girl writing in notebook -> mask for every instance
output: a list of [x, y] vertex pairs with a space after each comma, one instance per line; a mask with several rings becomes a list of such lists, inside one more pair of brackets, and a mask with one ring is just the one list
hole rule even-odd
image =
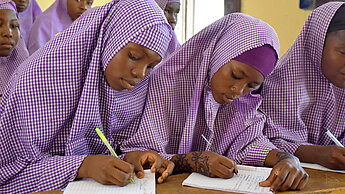
[[263, 101], [260, 109], [270, 117], [271, 121], [267, 123], [264, 131], [273, 144], [285, 151], [295, 155], [303, 162], [316, 163], [332, 169], [341, 169], [345, 170], [345, 148], [335, 146], [331, 138], [326, 134], [324, 130], [328, 130], [339, 140], [341, 144], [345, 145], [345, 49], [345, 7], [344, 3], [338, 2], [332, 2], [323, 5], [313, 11], [305, 23], [301, 32], [291, 47], [278, 62], [277, 67], [265, 81], [262, 89]]
[[[49, 190], [62, 189], [72, 180], [89, 177], [103, 184], [113, 184], [122, 186], [128, 184], [134, 170], [132, 165], [110, 155], [109, 151], [97, 134], [94, 128], [99, 128], [115, 150], [121, 142], [132, 136], [136, 129], [144, 106], [148, 80], [144, 78], [154, 66], [160, 62], [165, 53], [171, 39], [172, 31], [159, 7], [151, 0], [122, 0], [111, 2], [101, 7], [96, 8], [77, 21], [25, 61], [10, 82], [8, 89], [0, 102], [0, 169], [0, 193], [28, 193]], [[152, 151], [135, 153], [136, 157], [128, 156], [134, 160], [129, 162], [151, 167], [151, 171], [162, 172], [157, 182], [162, 182], [173, 170], [173, 163], [163, 159], [156, 153]]]
[[[197, 172], [212, 177], [231, 178], [237, 170], [235, 163], [251, 165], [274, 167], [266, 181], [262, 182], [260, 186], [270, 186], [272, 190], [302, 189], [308, 180], [308, 175], [302, 168], [297, 158], [287, 153], [278, 150], [262, 133], [263, 126], [266, 120], [265, 116], [256, 111], [261, 101], [261, 96], [254, 93], [260, 86], [266, 77], [273, 69], [277, 60], [279, 51], [279, 42], [276, 33], [269, 25], [262, 21], [244, 14], [237, 13], [226, 16], [202, 30], [183, 45], [155, 69], [149, 77], [149, 88], [147, 100], [138, 131], [135, 135], [121, 146], [122, 151], [127, 152], [135, 150], [155, 150], [175, 163], [175, 172]], [[202, 137], [204, 135], [215, 149], [214, 151]]]
[[82, 0], [78, 1], [74, 0], [56, 0], [53, 4], [38, 17], [35, 21], [31, 29], [29, 37], [28, 45], [27, 45], [30, 55], [32, 54], [57, 34], [60, 33], [71, 25], [74, 20], [75, 20], [87, 10], [90, 9], [93, 3], [93, 0]]
[[0, 3], [0, 64], [0, 99], [5, 90], [6, 87], [12, 75], [21, 63], [28, 57], [28, 53], [24, 42], [21, 36], [19, 21], [18, 21], [16, 8], [14, 3], [10, 0], [1, 0]]

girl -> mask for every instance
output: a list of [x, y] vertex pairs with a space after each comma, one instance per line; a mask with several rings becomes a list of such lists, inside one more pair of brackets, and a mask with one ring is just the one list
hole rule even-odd
[[179, 13], [180, 9], [180, 0], [168, 0], [168, 1], [164, 9], [164, 13], [167, 19], [173, 30], [174, 30], [177, 23], [177, 14]]
[[19, 22], [17, 18], [15, 4], [10, 0], [0, 0], [0, 11], [0, 99], [12, 75], [19, 65], [28, 57], [28, 53], [24, 41], [20, 38]]
[[42, 12], [42, 11], [37, 2], [35, 1], [37, 0], [13, 0], [16, 4], [16, 5], [18, 12], [18, 17], [20, 24], [21, 37], [25, 40], [25, 44], [28, 45], [29, 35], [31, 28], [33, 24], [36, 19]]
[[74, 20], [75, 20], [87, 10], [90, 9], [93, 3], [93, 0], [56, 0], [49, 8], [40, 15], [34, 23], [30, 32], [28, 46], [29, 53], [32, 54], [57, 34], [61, 32], [70, 26]]
[[344, 135], [345, 123], [345, 29], [345, 7], [343, 3], [337, 2], [332, 2], [323, 5], [313, 11], [306, 21], [300, 34], [286, 54], [279, 61], [277, 67], [269, 77], [264, 81], [262, 93], [264, 99], [261, 108], [272, 120], [267, 124], [264, 132], [277, 147], [287, 152], [294, 154], [304, 162], [317, 163], [332, 169], [345, 169], [345, 148], [335, 146], [331, 139], [325, 134], [324, 129], [329, 130], [345, 146], [345, 139]]
[[[172, 35], [172, 31], [159, 7], [151, 0], [122, 0], [111, 2], [102, 7], [98, 7], [77, 21], [34, 54], [21, 65], [16, 76], [12, 78], [9, 86], [0, 103], [0, 185], [0, 193], [27, 193], [64, 188], [71, 181], [75, 179], [89, 177], [103, 184], [127, 185], [133, 172], [133, 165], [109, 155], [108, 150], [95, 131], [96, 127], [100, 128], [114, 148], [136, 131], [138, 120], [144, 105], [147, 87], [147, 79], [143, 79], [155, 65], [159, 63], [167, 48]], [[161, 182], [173, 171], [173, 163], [162, 159], [156, 152], [135, 152], [136, 157], [128, 156], [134, 160], [129, 162], [141, 165], [151, 164], [151, 170], [163, 173], [157, 182]]]
[[[231, 14], [212, 24], [194, 36], [156, 68], [150, 75], [148, 97], [138, 131], [133, 137], [125, 142], [120, 148], [125, 152], [150, 149], [158, 151], [161, 155], [175, 163], [175, 172], [198, 172], [211, 177], [229, 178], [233, 176], [233, 171], [237, 171], [234, 162], [248, 165], [269, 166], [273, 167], [271, 174], [266, 181], [262, 182], [261, 186], [271, 186], [271, 190], [302, 189], [308, 177], [296, 158], [286, 153], [280, 151], [263, 136], [262, 129], [265, 119], [264, 115], [256, 113], [261, 100], [260, 95], [251, 93], [259, 88], [264, 79], [272, 70], [276, 62], [279, 50], [279, 42], [275, 31], [267, 24], [262, 21], [244, 14]], [[209, 139], [215, 149], [213, 153], [202, 135]]]

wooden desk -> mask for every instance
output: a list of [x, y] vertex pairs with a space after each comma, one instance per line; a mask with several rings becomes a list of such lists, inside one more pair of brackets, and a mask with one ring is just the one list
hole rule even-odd
[[[300, 193], [317, 193], [321, 194], [325, 193], [330, 194], [345, 194], [345, 174], [336, 173], [316, 170], [312, 169], [304, 168], [310, 176], [309, 180], [307, 184], [304, 189], [300, 191], [278, 192], [277, 193], [285, 194]], [[227, 192], [221, 191], [209, 190], [183, 186], [182, 185], [183, 180], [187, 178], [189, 174], [181, 174], [175, 175], [169, 177], [167, 182], [162, 184], [156, 184], [156, 193], [159, 194], [222, 194]], [[38, 193], [35, 194], [62, 194], [63, 192], [59, 190], [54, 191], [50, 191]]]

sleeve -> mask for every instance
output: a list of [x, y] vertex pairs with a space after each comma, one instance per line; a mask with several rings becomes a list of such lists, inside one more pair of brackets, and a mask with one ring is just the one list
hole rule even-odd
[[[265, 159], [270, 151], [277, 148], [263, 135], [262, 130], [265, 122], [265, 118], [263, 115], [261, 118], [252, 124], [247, 126], [243, 131], [239, 131], [232, 129], [228, 129], [229, 134], [223, 138], [224, 145], [225, 143], [227, 150], [224, 155], [236, 161], [236, 163], [246, 165], [264, 166]], [[231, 135], [231, 133], [235, 133], [237, 135]], [[236, 128], [236, 126], [233, 127]]]
[[[77, 175], [78, 170], [86, 155], [81, 155], [79, 156], [60, 156], [46, 157], [38, 161], [32, 161], [28, 158], [19, 157], [14, 161], [6, 165], [1, 165], [0, 170], [0, 193], [28, 193], [45, 191], [49, 190], [53, 190], [62, 189], [66, 187], [68, 183], [74, 180]], [[5, 156], [1, 154], [2, 161]]]
[[300, 138], [304, 135], [298, 134], [294, 134], [299, 132], [298, 131], [294, 132], [278, 126], [274, 124], [272, 120], [268, 117], [267, 116], [267, 121], [264, 126], [263, 132], [272, 143], [279, 149], [283, 151], [287, 152], [293, 155], [300, 145], [313, 145]]

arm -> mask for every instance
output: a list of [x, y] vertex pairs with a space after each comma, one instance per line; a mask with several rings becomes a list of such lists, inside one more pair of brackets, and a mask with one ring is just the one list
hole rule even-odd
[[331, 145], [333, 146], [308, 145], [300, 145], [294, 154], [303, 162], [320, 164], [321, 165], [331, 169], [340, 169], [345, 170], [345, 148], [344, 148], [337, 146]]

